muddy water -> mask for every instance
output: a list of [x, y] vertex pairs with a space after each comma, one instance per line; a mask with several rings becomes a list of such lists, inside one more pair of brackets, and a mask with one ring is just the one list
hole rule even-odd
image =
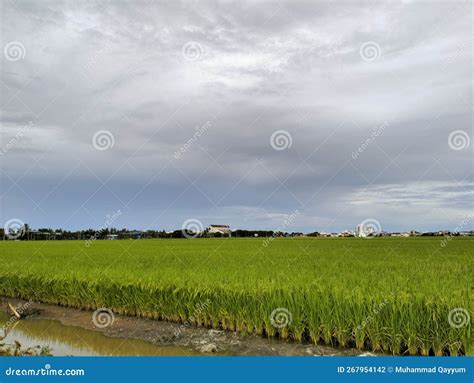
[[[195, 351], [183, 347], [163, 346], [156, 346], [149, 342], [135, 339], [114, 338], [106, 336], [99, 332], [78, 327], [62, 325], [59, 320], [41, 319], [31, 319], [14, 322], [7, 333], [6, 337], [0, 343], [13, 344], [17, 341], [25, 348], [37, 346], [50, 346], [52, 355], [64, 356], [68, 355], [81, 356], [105, 355], [110, 356], [126, 355], [131, 356], [161, 356], [198, 355]], [[10, 320], [10, 316], [0, 310], [0, 330]], [[0, 336], [4, 335], [4, 331], [0, 331]]]
[[235, 332], [216, 330], [144, 318], [132, 317], [115, 314], [113, 322], [108, 326], [99, 328], [94, 325], [92, 311], [82, 310], [4, 297], [0, 297], [0, 337], [3, 336], [2, 328], [10, 318], [6, 311], [8, 303], [17, 308], [28, 303], [28, 307], [35, 314], [16, 322], [9, 332], [7, 338], [0, 342], [10, 344], [19, 341], [24, 349], [37, 346], [49, 346], [53, 355], [132, 355], [136, 356], [147, 355], [151, 356], [208, 355], [310, 356], [359, 355], [363, 353], [353, 349], [336, 349], [321, 345], [295, 343], [282, 340], [264, 338], [255, 334], [239, 334]]

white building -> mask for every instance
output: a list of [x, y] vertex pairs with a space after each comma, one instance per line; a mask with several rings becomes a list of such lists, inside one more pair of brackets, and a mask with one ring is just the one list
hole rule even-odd
[[341, 232], [338, 235], [338, 237], [350, 237], [354, 236], [354, 232], [347, 230], [345, 230]]
[[366, 237], [377, 234], [375, 228], [370, 225], [368, 225], [358, 224], [355, 229], [355, 236], [360, 237]]
[[225, 235], [230, 237], [232, 232], [229, 225], [219, 225], [215, 224], [213, 225], [209, 225], [209, 227], [207, 229], [208, 234], [212, 235], [215, 234]]
[[355, 229], [355, 236], [360, 237], [365, 237], [366, 235], [364, 231], [364, 228], [362, 224], [358, 224]]

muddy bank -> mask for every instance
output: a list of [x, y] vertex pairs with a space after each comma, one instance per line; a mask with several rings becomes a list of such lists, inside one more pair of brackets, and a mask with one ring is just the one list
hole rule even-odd
[[[51, 346], [53, 355], [85, 355], [89, 354], [104, 355], [254, 355], [305, 356], [362, 355], [360, 351], [354, 349], [340, 350], [325, 346], [306, 344], [298, 344], [276, 339], [266, 339], [256, 335], [246, 335], [225, 331], [219, 331], [193, 327], [180, 324], [149, 319], [130, 317], [114, 314], [113, 321], [106, 315], [102, 323], [97, 317], [93, 322], [93, 312], [3, 297], [0, 307], [4, 314], [4, 320], [0, 327], [6, 324], [7, 303], [11, 303], [14, 307], [27, 307], [32, 314], [20, 320], [17, 328], [12, 330], [10, 337], [14, 337], [13, 330], [18, 332], [24, 326], [24, 333], [33, 338], [38, 331], [36, 339], [42, 339], [48, 343], [41, 346]], [[86, 341], [90, 348], [79, 347], [80, 340]], [[64, 352], [63, 342], [69, 345]], [[59, 331], [55, 324], [62, 326]]]

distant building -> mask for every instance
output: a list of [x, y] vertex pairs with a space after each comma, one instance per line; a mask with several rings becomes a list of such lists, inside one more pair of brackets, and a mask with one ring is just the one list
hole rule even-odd
[[130, 231], [122, 234], [123, 239], [124, 238], [133, 239], [140, 239], [144, 236], [144, 232], [140, 231], [133, 230], [135, 231]]
[[374, 228], [370, 226], [366, 226], [362, 224], [358, 224], [355, 229], [355, 236], [360, 237], [367, 237], [376, 233]]
[[108, 234], [106, 237], [107, 240], [116, 240], [118, 237], [118, 235], [116, 234]]
[[207, 229], [207, 233], [212, 236], [213, 235], [217, 234], [220, 235], [228, 236], [230, 237], [232, 232], [229, 225], [224, 225], [212, 224], [214, 225], [209, 225], [209, 227]]
[[29, 240], [56, 240], [58, 236], [59, 238], [60, 240], [63, 233], [59, 232], [55, 232], [36, 230], [29, 230], [26, 234], [26, 238]]
[[353, 237], [354, 235], [353, 231], [345, 230], [341, 232], [337, 235], [340, 237]]

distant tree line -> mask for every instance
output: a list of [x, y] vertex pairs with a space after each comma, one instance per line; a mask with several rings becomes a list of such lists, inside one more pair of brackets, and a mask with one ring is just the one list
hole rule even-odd
[[[59, 229], [45, 228], [31, 229], [27, 223], [21, 230], [21, 235], [14, 235], [14, 240], [78, 240], [101, 239], [113, 238], [122, 239], [174, 239], [194, 237], [194, 238], [217, 237], [229, 237], [226, 235], [218, 233], [209, 234], [206, 229], [200, 233], [196, 233], [180, 230], [169, 231], [159, 230], [144, 230], [146, 231], [131, 230], [124, 228], [120, 229], [114, 228], [105, 228], [97, 230], [91, 228], [89, 229], [74, 231]], [[250, 237], [282, 237], [301, 236], [304, 234], [297, 232], [290, 233], [278, 231], [254, 230], [248, 230], [238, 229], [231, 232], [231, 237], [241, 238]], [[11, 239], [5, 232], [4, 228], [0, 228], [0, 238], [7, 240]]]
[[[199, 233], [195, 233], [181, 230], [168, 231], [160, 230], [147, 230], [143, 231], [135, 230], [130, 230], [125, 228], [119, 229], [115, 228], [89, 229], [75, 231], [47, 228], [31, 229], [27, 223], [20, 230], [18, 235], [10, 236], [5, 234], [4, 228], [0, 228], [0, 239], [9, 240], [9, 239], [22, 240], [79, 240], [102, 239], [112, 238], [121, 239], [172, 239], [187, 238], [228, 237], [228, 235], [217, 233], [210, 234], [205, 230]], [[231, 237], [239, 238], [254, 237], [297, 237], [305, 235], [311, 237], [327, 236], [326, 234], [315, 232], [304, 234], [301, 232], [288, 232], [265, 230], [247, 230], [239, 229], [231, 232]], [[441, 231], [443, 232], [433, 232], [417, 233], [421, 236], [459, 236], [460, 232]], [[386, 233], [378, 235], [390, 235], [390, 233]], [[474, 235], [471, 230], [470, 235]]]

